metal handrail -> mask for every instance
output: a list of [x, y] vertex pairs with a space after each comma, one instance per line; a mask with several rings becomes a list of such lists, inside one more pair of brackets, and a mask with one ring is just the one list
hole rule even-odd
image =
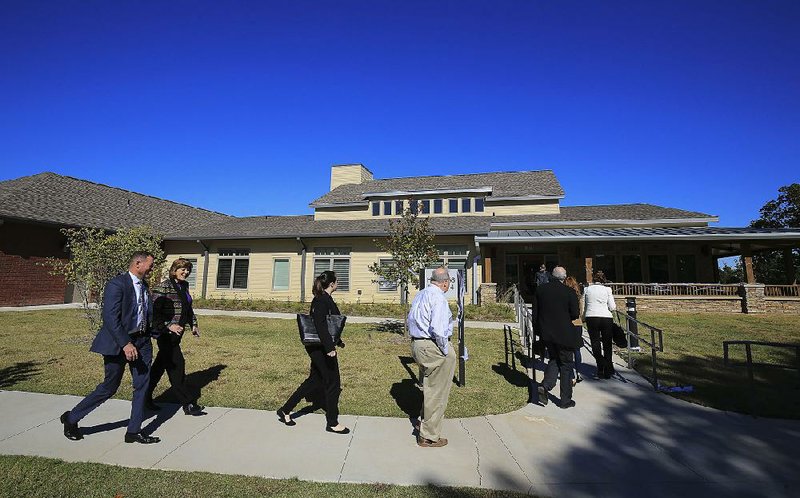
[[[766, 341], [738, 340], [728, 340], [723, 342], [723, 357], [725, 366], [734, 366], [729, 356], [729, 346], [734, 345], [745, 345], [745, 365], [747, 369], [749, 390], [748, 400], [750, 407], [751, 414], [755, 415], [755, 381], [753, 371], [753, 366], [780, 368], [789, 369], [796, 369], [800, 374], [800, 343], [782, 343]], [[797, 366], [753, 362], [752, 349], [752, 345], [782, 348], [795, 349], [796, 360]]]
[[[650, 347], [652, 358], [652, 368], [653, 376], [651, 382], [657, 392], [661, 387], [658, 380], [657, 365], [657, 352], [664, 352], [663, 343], [663, 330], [641, 321], [619, 310], [615, 310], [614, 313], [617, 323], [625, 330], [627, 339], [627, 360], [628, 368], [632, 368], [633, 364], [632, 359], [632, 354], [634, 350], [631, 346], [631, 340], [633, 337], [637, 338], [639, 343], [643, 343]], [[639, 325], [649, 330], [649, 341], [638, 332]], [[636, 324], [636, 333], [632, 329], [632, 324]]]

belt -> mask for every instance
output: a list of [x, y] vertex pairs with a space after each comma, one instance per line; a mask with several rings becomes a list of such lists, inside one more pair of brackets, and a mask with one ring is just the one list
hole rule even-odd
[[130, 339], [134, 339], [144, 337], [149, 337], [150, 334], [144, 331], [139, 331], [129, 334]]
[[422, 340], [431, 341], [435, 341], [431, 338], [422, 338], [412, 337], [411, 340], [414, 341]]

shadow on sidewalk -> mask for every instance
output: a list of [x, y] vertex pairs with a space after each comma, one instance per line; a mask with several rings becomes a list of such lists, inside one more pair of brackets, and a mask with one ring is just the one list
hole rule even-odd
[[403, 379], [393, 384], [390, 390], [390, 394], [394, 399], [397, 405], [412, 421], [417, 419], [420, 415], [423, 403], [423, 393], [419, 386], [420, 380], [416, 372], [412, 368], [412, 364], [416, 369], [416, 364], [412, 358], [407, 356], [398, 356], [399, 360], [409, 375], [409, 378]]
[[[215, 381], [218, 380], [222, 372], [228, 366], [223, 364], [219, 364], [203, 370], [191, 373], [186, 376], [186, 385], [196, 393], [199, 400], [203, 388]], [[158, 403], [179, 403], [179, 401], [174, 393], [172, 386], [171, 386], [154, 399]], [[168, 382], [166, 374], [161, 382]]]
[[42, 363], [38, 362], [18, 362], [13, 365], [0, 369], [0, 388], [4, 388], [11, 387], [32, 377], [41, 373], [41, 369], [37, 367]]

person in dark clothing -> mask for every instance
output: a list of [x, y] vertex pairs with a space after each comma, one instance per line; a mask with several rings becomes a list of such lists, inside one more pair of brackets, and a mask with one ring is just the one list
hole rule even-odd
[[574, 369], [574, 351], [581, 337], [576, 334], [572, 321], [579, 317], [578, 299], [576, 293], [564, 284], [566, 270], [562, 267], [556, 267], [553, 271], [553, 280], [549, 283], [538, 286], [532, 308], [533, 321], [548, 351], [549, 361], [544, 373], [544, 378], [537, 390], [540, 403], [546, 405], [548, 401], [548, 392], [553, 389], [560, 374], [560, 408], [568, 408], [575, 406], [575, 402], [572, 398], [572, 376]]
[[199, 329], [192, 305], [192, 298], [189, 292], [187, 278], [192, 270], [192, 263], [184, 258], [178, 258], [171, 265], [168, 278], [152, 289], [154, 299], [153, 328], [156, 334], [159, 350], [151, 368], [150, 379], [145, 406], [151, 410], [157, 410], [161, 408], [153, 402], [152, 394], [166, 370], [173, 391], [186, 415], [204, 415], [203, 407], [197, 404], [198, 392], [186, 384], [185, 361], [180, 345], [184, 331], [190, 328], [194, 337], [199, 337]]
[[296, 424], [290, 413], [303, 398], [312, 397], [321, 390], [326, 416], [326, 431], [340, 434], [348, 434], [351, 430], [338, 422], [339, 413], [338, 404], [341, 388], [337, 351], [335, 346], [344, 347], [340, 339], [336, 345], [328, 329], [327, 316], [341, 314], [331, 295], [337, 288], [336, 277], [334, 271], [324, 271], [315, 279], [313, 289], [314, 299], [312, 300], [310, 313], [313, 319], [321, 344], [317, 345], [304, 345], [311, 361], [311, 369], [308, 377], [276, 412], [280, 421], [289, 427]]

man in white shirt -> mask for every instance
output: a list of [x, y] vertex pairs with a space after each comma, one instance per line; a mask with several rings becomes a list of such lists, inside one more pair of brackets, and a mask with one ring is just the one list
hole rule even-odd
[[420, 447], [444, 447], [448, 442], [446, 438], [441, 437], [441, 427], [449, 396], [456, 364], [456, 354], [449, 342], [453, 327], [452, 316], [445, 294], [450, 286], [450, 278], [446, 268], [441, 267], [434, 270], [430, 280], [431, 284], [417, 294], [412, 303], [407, 322], [412, 341], [411, 348], [412, 357], [420, 367], [423, 383], [423, 400], [422, 420], [417, 441]]

